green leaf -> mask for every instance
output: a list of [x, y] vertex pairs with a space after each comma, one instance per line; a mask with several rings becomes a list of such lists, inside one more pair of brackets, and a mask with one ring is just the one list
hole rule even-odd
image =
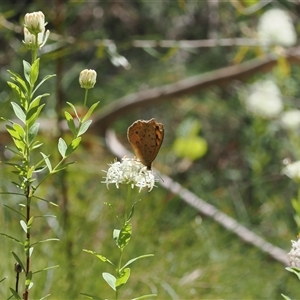
[[35, 141], [31, 146], [30, 144], [30, 149], [36, 149], [42, 146], [44, 144], [39, 142], [40, 141]]
[[92, 120], [88, 120], [86, 121], [81, 125], [79, 129], [78, 136], [82, 135], [83, 134], [87, 131], [89, 127], [92, 122]]
[[18, 119], [22, 121], [25, 125], [26, 123], [26, 116], [22, 109], [17, 103], [13, 102], [11, 102], [11, 104], [13, 108], [14, 112]]
[[26, 83], [21, 76], [17, 73], [13, 72], [9, 70], [8, 69], [8, 73], [9, 73], [13, 76], [10, 78], [19, 84], [19, 85], [23, 90], [23, 92], [27, 92], [28, 91]]
[[15, 299], [19, 300], [23, 300], [22, 299], [14, 289], [10, 288], [9, 288], [11, 292]]
[[[56, 76], [56, 74], [51, 74], [53, 75], [48, 75], [44, 77], [41, 81], [35, 88], [32, 93], [33, 96], [35, 93], [42, 84], [47, 80], [51, 78]], [[47, 95], [49, 95], [48, 93]]]
[[87, 297], [87, 298], [91, 299], [100, 300], [104, 300], [104, 298], [102, 298], [88, 294], [84, 293], [78, 293], [80, 294]]
[[1, 279], [0, 282], [0, 283], [6, 279], [8, 277], [5, 277]]
[[70, 129], [74, 136], [77, 136], [77, 129], [74, 122], [72, 115], [66, 111], [65, 112], [64, 111], [65, 117], [67, 121], [68, 128]]
[[25, 233], [27, 233], [27, 226], [25, 221], [21, 220], [20, 221], [21, 226]]
[[39, 116], [42, 110], [45, 105], [46, 104], [43, 104], [37, 107], [34, 107], [32, 108], [28, 111], [26, 119], [27, 121], [28, 126], [32, 126], [35, 122]]
[[40, 58], [36, 59], [32, 65], [30, 72], [30, 82], [31, 86], [35, 86], [34, 85], [38, 77], [39, 73], [39, 65], [40, 59], [38, 59]]
[[80, 119], [77, 112], [75, 107], [72, 103], [68, 102], [65, 102], [73, 109], [74, 113], [78, 120], [80, 120]]
[[148, 299], [149, 300], [150, 297], [157, 297], [157, 294], [149, 294], [147, 295], [139, 296], [139, 297], [131, 299], [131, 300], [135, 300]]
[[27, 82], [30, 84], [30, 78], [31, 66], [27, 61], [23, 60], [24, 75]]
[[280, 295], [286, 300], [290, 300], [292, 299], [287, 296], [283, 294]]
[[155, 254], [145, 254], [147, 255], [142, 255], [132, 259], [127, 262], [120, 270], [120, 271], [124, 268], [128, 266], [137, 260], [144, 258], [151, 257], [155, 256], [153, 255]]
[[39, 300], [43, 300], [49, 297], [51, 294], [48, 294], [46, 295], [39, 299]]
[[29, 129], [28, 134], [28, 139], [30, 144], [33, 141], [37, 135], [39, 130], [39, 125], [41, 124], [37, 123], [34, 123]]
[[49, 158], [50, 155], [48, 155], [48, 156], [41, 152], [40, 152], [43, 157], [46, 164], [48, 168], [50, 173], [52, 172], [52, 166], [50, 161]]
[[98, 258], [103, 262], [107, 263], [115, 267], [116, 267], [114, 263], [113, 263], [108, 259], [100, 254], [97, 253], [91, 250], [83, 249], [84, 252], [95, 255]]
[[295, 267], [289, 267], [285, 268], [285, 269], [290, 272], [295, 274], [298, 278], [300, 281], [300, 269]]
[[118, 278], [117, 279], [116, 284], [116, 288], [119, 289], [127, 282], [130, 276], [130, 268], [127, 268], [123, 269], [123, 270], [120, 275], [122, 275]]
[[74, 161], [70, 162], [69, 162], [63, 165], [60, 165], [60, 166], [56, 168], [56, 167], [53, 169], [52, 174], [56, 173], [62, 170], [66, 169], [67, 166], [74, 163]]
[[11, 210], [22, 217], [24, 219], [26, 219], [25, 215], [24, 215], [18, 211], [13, 208], [9, 206], [4, 204], [4, 208], [5, 207]]
[[100, 102], [99, 100], [98, 102], [94, 103], [89, 109], [85, 116], [83, 117], [82, 122], [85, 122], [91, 115]]
[[15, 252], [12, 252], [13, 255], [16, 261], [21, 267], [23, 271], [25, 270], [24, 266], [21, 260], [17, 255]]
[[76, 149], [79, 145], [81, 141], [81, 137], [76, 137], [78, 138], [75, 138], [67, 148], [65, 155], [68, 156], [76, 150]]
[[67, 145], [65, 141], [61, 138], [59, 138], [58, 147], [58, 149], [60, 153], [63, 158], [66, 156]]
[[131, 237], [132, 231], [132, 224], [130, 223], [125, 223], [120, 232], [119, 236], [117, 240], [117, 246], [121, 249], [123, 249], [129, 242]]
[[42, 240], [32, 244], [32, 246], [36, 245], [37, 244], [43, 243], [51, 241], [61, 241], [57, 238], [48, 238], [50, 239]]
[[116, 291], [116, 279], [112, 274], [105, 272], [103, 272], [102, 275], [104, 279], [111, 288], [115, 291]]
[[30, 229], [32, 225], [34, 218], [34, 216], [32, 216], [29, 220], [27, 224], [27, 228], [29, 228]]
[[26, 277], [25, 284], [25, 285], [29, 290], [32, 286], [32, 271], [29, 271]]
[[59, 265], [55, 265], [53, 266], [49, 266], [51, 267], [44, 268], [40, 270], [33, 272], [33, 274], [39, 273], [45, 271], [59, 267]]

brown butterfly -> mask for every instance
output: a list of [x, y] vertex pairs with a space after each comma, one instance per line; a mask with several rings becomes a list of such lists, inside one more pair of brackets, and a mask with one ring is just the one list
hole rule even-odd
[[133, 149], [136, 156], [142, 164], [146, 166], [148, 170], [151, 170], [152, 163], [156, 157], [163, 141], [164, 135], [164, 127], [162, 123], [157, 123], [155, 119], [153, 118], [147, 121], [143, 120], [139, 120], [133, 123], [128, 129], [127, 133], [127, 137]]

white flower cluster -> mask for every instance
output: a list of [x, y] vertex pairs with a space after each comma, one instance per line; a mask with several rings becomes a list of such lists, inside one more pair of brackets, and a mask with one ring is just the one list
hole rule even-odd
[[245, 104], [246, 108], [249, 112], [253, 114], [267, 119], [271, 119], [276, 117], [280, 114], [283, 109], [283, 105], [281, 97], [281, 93], [279, 89], [275, 83], [271, 80], [263, 80], [257, 82], [252, 85], [248, 95], [245, 100]]
[[300, 110], [294, 109], [296, 110], [290, 110], [282, 113], [281, 117], [280, 118], [280, 122], [283, 128], [284, 128], [287, 130], [299, 130], [300, 128]]
[[[27, 46], [26, 47], [32, 50], [36, 50], [44, 46], [48, 38], [50, 33], [48, 29], [45, 33], [45, 27], [48, 23], [45, 23], [45, 18], [44, 14], [40, 11], [39, 12], [27, 13], [24, 18], [24, 39], [23, 43]], [[37, 43], [36, 41], [37, 38]]]
[[149, 192], [152, 190], [155, 185], [156, 180], [152, 172], [146, 169], [148, 168], [136, 160], [124, 157], [121, 161], [116, 161], [108, 166], [110, 166], [107, 172], [103, 171], [107, 173], [105, 179], [102, 183], [106, 183], [107, 187], [111, 184], [115, 184], [118, 189], [120, 184], [130, 184], [132, 188], [137, 187], [139, 188], [139, 192], [144, 188], [148, 188]]
[[289, 163], [283, 170], [283, 174], [284, 174], [293, 180], [297, 182], [300, 182], [300, 161], [295, 161], [297, 162]]
[[290, 252], [288, 254], [288, 259], [290, 268], [291, 267], [295, 267], [300, 268], [300, 239], [299, 239], [296, 241], [291, 240], [292, 244], [292, 248]]
[[277, 45], [285, 47], [290, 47], [296, 44], [297, 38], [294, 26], [293, 25], [292, 20], [288, 13], [281, 9], [275, 8], [267, 11], [263, 14], [259, 21], [258, 28], [257, 26], [258, 37], [261, 44], [264, 47], [276, 46]]

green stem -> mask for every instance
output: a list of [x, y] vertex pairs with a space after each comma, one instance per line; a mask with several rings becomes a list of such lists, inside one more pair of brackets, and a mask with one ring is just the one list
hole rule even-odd
[[87, 100], [88, 96], [88, 89], [85, 89], [85, 93], [84, 102], [84, 107], [86, 107]]
[[124, 220], [124, 225], [127, 222], [128, 218], [128, 208], [129, 200], [131, 196], [131, 187], [128, 183], [127, 192], [127, 193], [125, 201], [125, 205]]

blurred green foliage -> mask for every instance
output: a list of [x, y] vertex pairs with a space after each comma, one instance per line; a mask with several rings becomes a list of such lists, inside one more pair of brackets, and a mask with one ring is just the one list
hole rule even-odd
[[[210, 17], [211, 8], [208, 1], [139, 1], [55, 1], [1, 1], [0, 98], [1, 116], [10, 117], [12, 96], [6, 83], [9, 77], [7, 69], [20, 73], [23, 59], [29, 59], [22, 42], [22, 25], [24, 13], [42, 10], [52, 34], [41, 58], [41, 75], [57, 73], [56, 79], [48, 82], [42, 87], [51, 94], [44, 115], [46, 119], [56, 119], [67, 101], [77, 105], [84, 95], [78, 84], [78, 73], [86, 67], [97, 70], [97, 84], [90, 94], [89, 103], [101, 101], [99, 109], [125, 95], [152, 87], [161, 86], [194, 75], [217, 69], [232, 64], [240, 50], [239, 46], [204, 48], [141, 48], [133, 46], [135, 40], [200, 40], [209, 38], [215, 32], [219, 38], [243, 37], [243, 29], [247, 28], [253, 31], [262, 12], [274, 6], [270, 3], [249, 15], [243, 14], [232, 2], [220, 1], [217, 10], [218, 22], [215, 26]], [[297, 191], [296, 185], [281, 174], [285, 157], [297, 160], [299, 140], [291, 146], [287, 133], [274, 121], [258, 120], [246, 113], [238, 94], [244, 86], [239, 82], [225, 87], [216, 87], [145, 109], [141, 107], [118, 119], [113, 125], [121, 141], [129, 148], [126, 138], [127, 127], [136, 119], [149, 119], [154, 117], [165, 125], [165, 139], [154, 165], [190, 190], [274, 244], [288, 251], [297, 232], [290, 201]], [[133, 222], [133, 235], [126, 259], [146, 253], [154, 253], [155, 257], [142, 260], [133, 265], [129, 289], [122, 291], [122, 297], [127, 298], [150, 292], [158, 293], [158, 299], [281, 299], [280, 293], [296, 298], [299, 294], [298, 280], [284, 270], [284, 266], [252, 246], [244, 243], [235, 236], [188, 206], [178, 197], [159, 187], [148, 193], [135, 194], [136, 200], [143, 199], [137, 206]], [[108, 163], [115, 158], [107, 151], [104, 138], [94, 133], [86, 135], [79, 150], [71, 159], [78, 161], [64, 174], [48, 180], [38, 195], [58, 204], [59, 208], [51, 207], [40, 201], [35, 201], [33, 214], [54, 214], [58, 218], [36, 219], [32, 233], [34, 239], [57, 237], [62, 241], [43, 244], [36, 248], [33, 257], [34, 268], [38, 269], [53, 265], [60, 265], [55, 269], [41, 273], [35, 278], [32, 299], [51, 293], [50, 299], [81, 299], [80, 292], [113, 296], [101, 277], [107, 267], [92, 256], [83, 252], [83, 248], [113, 255], [112, 231], [117, 224], [113, 214], [103, 202], [113, 203], [118, 210], [122, 208], [126, 188], [118, 190], [111, 185], [109, 191], [101, 181]], [[204, 139], [208, 146], [206, 154], [183, 168], [184, 159], [174, 153], [173, 144], [177, 137], [177, 128], [187, 119], [195, 119], [201, 126], [201, 131], [195, 131], [193, 137]], [[300, 71], [296, 65], [287, 69], [278, 67], [272, 70], [272, 74], [281, 90], [287, 108], [298, 107]], [[8, 297], [8, 288], [15, 285], [14, 260], [10, 251], [20, 251], [13, 241], [1, 237], [1, 260], [0, 278], [7, 277], [0, 285], [0, 299]], [[22, 199], [13, 195], [1, 195], [0, 220], [0, 232], [22, 234], [18, 219], [2, 205], [18, 206]], [[130, 64], [130, 69], [113, 65], [111, 54], [103, 43], [103, 39], [115, 41], [117, 58], [125, 57]], [[14, 191], [10, 167], [0, 164], [1, 191]], [[55, 127], [39, 137], [50, 150], [56, 147]], [[3, 147], [12, 143], [2, 131], [0, 137], [1, 161], [10, 160], [10, 155]], [[288, 1], [280, 1], [280, 5], [299, 17], [300, 6]], [[260, 51], [250, 47], [242, 56], [241, 62], [256, 57]], [[266, 75], [258, 74], [245, 83], [250, 83]], [[234, 1], [242, 5], [249, 6], [249, 1]]]

